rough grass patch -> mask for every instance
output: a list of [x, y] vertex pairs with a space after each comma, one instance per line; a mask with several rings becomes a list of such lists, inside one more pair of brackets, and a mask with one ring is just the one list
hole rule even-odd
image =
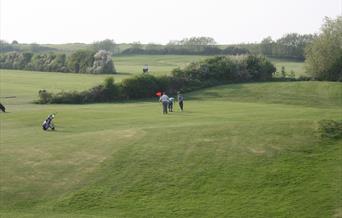
[[330, 138], [337, 139], [342, 138], [342, 120], [334, 121], [336, 120], [323, 120], [319, 121], [319, 130], [318, 128], [321, 137], [324, 138]]

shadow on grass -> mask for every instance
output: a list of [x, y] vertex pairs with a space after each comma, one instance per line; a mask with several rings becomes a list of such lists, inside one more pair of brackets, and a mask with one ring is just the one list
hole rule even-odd
[[132, 73], [126, 72], [117, 72], [113, 74], [105, 74], [109, 76], [122, 75], [134, 75]]
[[226, 83], [225, 85], [221, 85], [202, 89], [188, 93], [187, 99], [190, 100], [206, 100], [209, 98], [221, 98], [225, 96], [226, 95], [221, 94], [221, 90], [223, 91], [224, 89], [224, 93], [230, 92], [235, 92], [242, 89], [243, 84], [230, 84], [228, 87]]

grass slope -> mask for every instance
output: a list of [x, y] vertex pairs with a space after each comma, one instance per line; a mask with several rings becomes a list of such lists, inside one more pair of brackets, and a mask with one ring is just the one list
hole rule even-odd
[[309, 82], [294, 82], [290, 83], [286, 82], [262, 83], [234, 84], [227, 86], [219, 86], [191, 93], [189, 97], [193, 99], [207, 99], [208, 101], [215, 100], [220, 100], [244, 102], [256, 102], [267, 103], [286, 104], [319, 107], [342, 107], [342, 96], [341, 83], [333, 82], [323, 82], [311, 81]]
[[[317, 121], [324, 119], [342, 119], [341, 99], [342, 83], [312, 82], [295, 82], [290, 83], [265, 83], [221, 86], [186, 95], [185, 112], [179, 112], [177, 107], [175, 112], [163, 117], [159, 103], [148, 102], [78, 105], [33, 105], [29, 103], [33, 95], [29, 94], [15, 99], [8, 99], [9, 113], [0, 113], [0, 174], [0, 217], [212, 217], [331, 217], [342, 213], [342, 171], [342, 141], [321, 140], [317, 134]], [[4, 89], [7, 95], [18, 93], [35, 93], [39, 83], [35, 76], [41, 73], [31, 73], [32, 78], [20, 77]], [[57, 132], [43, 132], [40, 127], [42, 121], [50, 112], [57, 112], [56, 120]], [[78, 87], [84, 75], [65, 75], [62, 85]], [[27, 83], [25, 92], [16, 89]]]

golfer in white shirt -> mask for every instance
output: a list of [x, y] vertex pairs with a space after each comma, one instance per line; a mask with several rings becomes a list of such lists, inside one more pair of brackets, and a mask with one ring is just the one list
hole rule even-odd
[[159, 101], [162, 102], [163, 110], [163, 114], [167, 114], [168, 113], [167, 109], [169, 100], [169, 98], [164, 91], [163, 94], [160, 98]]

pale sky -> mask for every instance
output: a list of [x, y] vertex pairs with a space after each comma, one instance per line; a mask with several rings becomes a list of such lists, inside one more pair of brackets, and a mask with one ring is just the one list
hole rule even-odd
[[259, 42], [265, 37], [270, 36], [274, 39], [280, 38], [286, 33], [314, 33], [318, 32], [325, 16], [334, 18], [342, 13], [342, 0], [0, 0], [0, 38], [7, 41], [17, 40], [21, 43], [60, 43], [75, 42], [90, 43], [94, 41], [106, 39], [113, 39], [118, 43], [138, 41], [142, 43], [166, 43], [170, 40], [178, 40], [186, 37], [197, 36], [207, 36], [212, 37], [220, 44]]

